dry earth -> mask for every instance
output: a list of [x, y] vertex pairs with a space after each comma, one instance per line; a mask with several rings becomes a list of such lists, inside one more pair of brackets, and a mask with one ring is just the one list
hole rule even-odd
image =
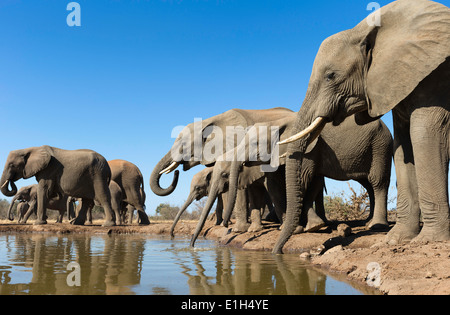
[[[345, 234], [338, 228], [327, 228], [315, 233], [307, 233], [293, 236], [285, 246], [285, 252], [298, 253], [300, 259], [309, 260], [312, 265], [321, 267], [331, 272], [345, 274], [348, 280], [374, 285], [383, 293], [393, 295], [405, 294], [418, 295], [426, 294], [433, 295], [450, 295], [450, 242], [411, 243], [393, 246], [387, 245], [383, 242], [386, 232], [377, 232], [367, 231], [359, 222], [346, 222], [353, 227]], [[22, 224], [0, 223], [0, 233], [20, 232], [25, 233], [79, 233], [102, 234], [110, 233], [169, 234], [171, 222], [152, 223], [148, 226], [120, 226], [108, 228], [102, 227], [99, 222], [91, 226], [73, 226], [69, 224], [51, 224], [36, 226], [29, 224]], [[233, 233], [230, 229], [220, 226], [213, 226], [210, 221], [201, 234], [206, 238], [218, 240], [221, 245], [232, 246], [250, 250], [261, 250], [270, 251], [275, 243], [279, 234], [278, 225], [266, 223], [263, 231], [252, 233]], [[179, 222], [175, 234], [180, 235], [190, 235], [195, 227], [196, 222], [191, 221]]]

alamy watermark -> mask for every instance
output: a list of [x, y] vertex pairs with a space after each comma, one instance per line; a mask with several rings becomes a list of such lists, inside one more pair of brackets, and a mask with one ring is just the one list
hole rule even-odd
[[366, 19], [368, 25], [371, 26], [381, 26], [381, 15], [380, 4], [376, 2], [370, 2], [367, 6], [367, 11], [373, 11]]
[[72, 287], [77, 286], [77, 287], [81, 286], [81, 269], [79, 263], [75, 262], [70, 262], [67, 266], [66, 270], [71, 271], [68, 275], [66, 279], [66, 282], [69, 287]]
[[75, 26], [80, 27], [81, 25], [81, 8], [79, 3], [75, 2], [71, 2], [67, 4], [66, 10], [71, 12], [67, 15], [66, 22], [69, 27], [73, 27]]

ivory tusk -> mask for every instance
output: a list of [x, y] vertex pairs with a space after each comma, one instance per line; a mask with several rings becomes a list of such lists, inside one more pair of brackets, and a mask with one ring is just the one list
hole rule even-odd
[[291, 137], [283, 141], [277, 143], [280, 145], [282, 145], [294, 142], [303, 138], [314, 131], [316, 129], [320, 127], [325, 122], [325, 118], [321, 117], [317, 117], [311, 125], [302, 131]]
[[8, 185], [9, 181], [7, 180], [6, 179], [5, 183], [0, 187], [3, 188]]
[[180, 163], [176, 162], [172, 162], [172, 164], [167, 167], [167, 168], [163, 170], [159, 173], [160, 175], [164, 174], [168, 174], [174, 170], [178, 167]]
[[280, 156], [279, 155], [280, 160], [281, 158], [285, 158], [287, 156], [287, 152], [286, 152]]

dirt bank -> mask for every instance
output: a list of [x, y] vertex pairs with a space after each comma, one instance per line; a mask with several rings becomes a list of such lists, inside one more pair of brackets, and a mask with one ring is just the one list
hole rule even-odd
[[[433, 242], [417, 244], [413, 243], [393, 246], [389, 246], [383, 243], [386, 232], [377, 232], [367, 231], [357, 222], [352, 222], [351, 232], [344, 233], [335, 228], [328, 228], [315, 233], [308, 233], [296, 235], [289, 240], [285, 247], [285, 252], [299, 253], [299, 259], [309, 260], [313, 265], [318, 265], [332, 272], [339, 272], [347, 275], [348, 279], [362, 283], [375, 285], [380, 291], [386, 294], [450, 294], [450, 242]], [[0, 223], [0, 233], [16, 232], [27, 233], [56, 233], [60, 234], [73, 233], [105, 234], [116, 233], [168, 234], [172, 222], [153, 223], [148, 226], [122, 226], [107, 228], [97, 224], [90, 226], [73, 226], [69, 224], [49, 224], [41, 226], [5, 223]], [[263, 250], [270, 251], [275, 243], [279, 233], [278, 226], [274, 224], [266, 223], [264, 230], [256, 233], [234, 233], [222, 226], [214, 226], [210, 223], [205, 228], [202, 233], [206, 238], [218, 240], [222, 245], [232, 246], [250, 250]], [[196, 222], [181, 222], [175, 231], [176, 235], [190, 235], [195, 227]]]

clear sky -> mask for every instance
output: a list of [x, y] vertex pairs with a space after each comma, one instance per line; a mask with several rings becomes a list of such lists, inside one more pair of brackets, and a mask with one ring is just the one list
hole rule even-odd
[[[100, 153], [107, 159], [126, 159], [138, 165], [144, 176], [147, 199], [147, 212], [152, 215], [157, 205], [163, 201], [180, 206], [187, 197], [191, 178], [201, 167], [180, 174], [179, 186], [173, 194], [165, 198], [154, 196], [149, 187], [149, 177], [154, 166], [172, 145], [171, 131], [176, 126], [189, 124], [196, 118], [208, 118], [233, 108], [260, 109], [282, 106], [297, 111], [303, 101], [310, 75], [313, 61], [320, 43], [328, 36], [353, 27], [369, 14], [366, 7], [371, 1], [232, 0], [78, 0], [81, 10], [81, 26], [68, 27], [66, 20], [68, 0], [0, 0], [0, 126], [3, 135], [0, 147], [0, 167], [2, 169], [9, 151], [45, 144], [66, 149], [90, 148]], [[346, 183], [328, 182], [328, 194], [348, 188]], [[33, 178], [16, 182], [19, 187], [36, 182]], [[392, 123], [389, 115], [383, 119], [390, 128]], [[450, 7], [450, 0], [439, 0], [444, 4]], [[382, 6], [391, 1], [377, 1]], [[395, 187], [395, 175], [390, 185]], [[170, 182], [165, 178], [163, 185]]]

